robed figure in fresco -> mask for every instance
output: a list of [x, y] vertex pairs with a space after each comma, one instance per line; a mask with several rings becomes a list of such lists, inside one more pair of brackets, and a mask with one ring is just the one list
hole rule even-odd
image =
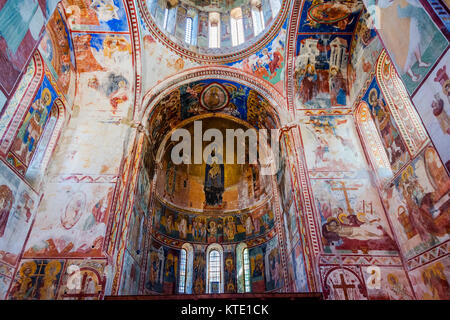
[[221, 154], [218, 152], [216, 156], [216, 151], [217, 150], [213, 149], [210, 155], [206, 164], [205, 172], [204, 193], [205, 191], [206, 204], [211, 206], [220, 205], [222, 204], [222, 198], [224, 190], [224, 166]]

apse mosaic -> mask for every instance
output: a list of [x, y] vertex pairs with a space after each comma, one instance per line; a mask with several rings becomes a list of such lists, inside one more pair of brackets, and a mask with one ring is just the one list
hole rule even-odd
[[[241, 142], [237, 141], [233, 147], [234, 153], [233, 164], [225, 160], [230, 147], [228, 142], [214, 142], [220, 145], [208, 159], [222, 159], [222, 163], [209, 163], [205, 157], [196, 163], [195, 156], [195, 126], [200, 123], [203, 133], [210, 129], [220, 133], [226, 140], [227, 130], [241, 130], [246, 131], [248, 127], [229, 118], [217, 117], [200, 118], [183, 126], [182, 129], [187, 130], [192, 138], [189, 144], [191, 148], [190, 163], [173, 164], [172, 153], [176, 151], [178, 144], [170, 142], [162, 147], [163, 156], [158, 158], [158, 167], [156, 175], [155, 194], [169, 204], [178, 208], [195, 212], [228, 213], [259, 206], [266, 202], [272, 191], [270, 176], [262, 174], [260, 165], [249, 163], [249, 147], [248, 143], [242, 153], [245, 163], [239, 164], [237, 159], [241, 153], [238, 146]], [[208, 147], [209, 143], [205, 141], [201, 143], [204, 151]]]
[[[254, 90], [244, 85], [225, 80], [208, 79], [187, 84], [171, 92], [159, 102], [153, 109], [149, 119], [148, 126], [150, 129], [149, 135], [152, 143], [149, 151], [153, 156], [150, 162], [156, 159], [157, 148], [154, 146], [160, 146], [163, 140], [169, 131], [175, 128], [180, 122], [196, 116], [205, 115], [211, 113], [225, 118], [243, 120], [257, 129], [261, 128], [272, 129], [278, 127], [279, 119], [274, 112], [268, 101]], [[154, 164], [150, 164], [149, 172], [151, 177], [154, 168]], [[170, 122], [165, 120], [170, 118]]]

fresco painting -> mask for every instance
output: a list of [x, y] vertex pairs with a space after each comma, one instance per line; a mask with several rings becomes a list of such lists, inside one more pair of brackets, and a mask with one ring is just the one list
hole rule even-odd
[[150, 197], [150, 183], [147, 170], [143, 168], [139, 171], [138, 180], [137, 197], [139, 200], [139, 205], [142, 211], [146, 212], [147, 213]]
[[331, 253], [336, 251], [351, 253], [376, 254], [397, 254], [399, 250], [387, 222], [381, 202], [368, 177], [350, 179], [315, 179], [311, 181], [317, 210], [320, 215], [322, 239], [325, 252]]
[[347, 68], [349, 57], [349, 50], [351, 42], [351, 36], [344, 34], [320, 34], [308, 35], [300, 34], [297, 39], [297, 55], [295, 59], [295, 77], [296, 107], [303, 109], [312, 109], [338, 107], [344, 107], [348, 104], [347, 73]]
[[53, 108], [57, 108], [54, 104], [57, 95], [48, 78], [44, 77], [43, 83], [39, 89], [37, 94], [26, 114], [15, 138], [12, 145], [11, 150], [25, 166], [29, 165], [34, 155], [40, 140]]
[[250, 266], [251, 284], [251, 291], [255, 293], [264, 292], [265, 290], [265, 279], [264, 256], [264, 252], [262, 246], [258, 246], [249, 249]]
[[449, 238], [450, 209], [448, 205], [450, 192], [450, 179], [443, 166], [434, 148], [428, 146], [419, 156], [410, 163], [384, 192], [385, 206], [390, 216], [402, 250], [407, 258], [423, 252], [431, 247], [443, 242]]
[[285, 63], [285, 52], [286, 34], [287, 24], [285, 23], [275, 38], [260, 51], [241, 61], [230, 63], [229, 65], [235, 68], [237, 68], [249, 73], [257, 77], [268, 81], [276, 87], [281, 93], [283, 90], [283, 83]]
[[193, 293], [196, 294], [201, 294], [206, 293], [206, 267], [205, 252], [197, 249], [194, 251], [193, 272]]
[[357, 99], [359, 94], [365, 83], [369, 78], [374, 69], [377, 60], [383, 48], [382, 44], [374, 29], [374, 21], [367, 10], [363, 10], [355, 28], [355, 34], [351, 43], [350, 54], [350, 62], [348, 65], [348, 79], [349, 101], [351, 105]]
[[[423, 80], [437, 60], [444, 51], [448, 44], [447, 40], [424, 9], [419, 0], [401, 0], [385, 1], [365, 0], [365, 3], [379, 24], [380, 36], [385, 46], [388, 50], [395, 64], [408, 92], [412, 94]], [[374, 11], [377, 4], [378, 11]]]
[[120, 294], [125, 295], [134, 295], [138, 293], [139, 288], [139, 284], [141, 273], [141, 269], [139, 265], [126, 250], [124, 256], [123, 269], [123, 273], [121, 281], [120, 290]]
[[0, 260], [12, 265], [16, 265], [24, 244], [25, 239], [33, 221], [36, 211], [35, 209], [38, 201], [37, 195], [23, 182], [2, 162], [0, 162], [0, 178], [1, 184], [0, 188], [1, 200], [0, 237]]
[[53, 14], [47, 25], [39, 46], [41, 54], [54, 79], [56, 79], [59, 88], [65, 96], [70, 106], [73, 101], [75, 93], [75, 58], [72, 41], [66, 22], [61, 14], [60, 9], [58, 9]]
[[144, 213], [135, 206], [134, 205], [131, 219], [129, 225], [129, 232], [127, 248], [130, 253], [137, 262], [140, 263], [143, 257], [144, 249], [144, 243], [146, 234], [147, 226], [147, 222]]
[[[144, 74], [150, 75], [153, 74], [160, 74], [162, 79], [166, 78], [183, 70], [198, 66], [198, 64], [187, 59], [184, 59], [163, 46], [149, 34], [145, 34], [143, 37], [143, 41], [144, 59], [151, 58], [151, 63], [144, 64]], [[155, 77], [146, 77], [142, 87], [148, 90], [159, 82]]]
[[68, 21], [72, 30], [81, 31], [85, 31], [89, 30], [94, 31], [106, 31], [121, 32], [128, 31], [128, 26], [126, 14], [124, 8], [124, 4], [122, 0], [83, 0], [79, 1], [75, 0], [63, 0], [63, 5], [64, 5]]
[[57, 295], [57, 288], [65, 263], [63, 260], [27, 260], [22, 261], [14, 281], [9, 292], [9, 300], [45, 300], [56, 299]]
[[291, 252], [291, 257], [294, 267], [294, 278], [295, 290], [299, 292], [308, 292], [309, 290], [307, 280], [307, 276], [305, 268], [305, 264], [302, 250], [302, 246], [299, 241], [293, 248]]
[[417, 289], [416, 294], [418, 299], [429, 300], [450, 300], [450, 266], [448, 256], [410, 272], [412, 284]]
[[375, 267], [371, 266], [362, 268], [369, 299], [374, 300], [412, 300], [414, 298], [406, 273], [402, 268], [386, 267]]
[[99, 300], [105, 295], [105, 270], [106, 260], [72, 260], [68, 259], [66, 263], [64, 272], [61, 277], [58, 293], [58, 299], [65, 300]]
[[264, 235], [274, 227], [274, 214], [269, 204], [253, 212], [241, 214], [209, 215], [199, 215], [177, 212], [161, 204], [157, 204], [156, 209], [157, 213], [153, 225], [159, 226], [155, 231], [171, 238], [183, 240], [198, 243], [211, 243], [215, 242], [232, 243], [252, 239]]
[[161, 293], [163, 290], [163, 279], [165, 259], [164, 250], [163, 246], [153, 242], [148, 255], [147, 272], [145, 280], [145, 289], [151, 292], [157, 292]]
[[448, 172], [450, 172], [450, 151], [448, 147], [450, 140], [450, 81], [449, 77], [450, 59], [449, 54], [446, 54], [440, 62], [435, 67], [416, 94], [413, 99], [414, 104], [433, 143]]
[[[112, 196], [114, 188], [111, 184], [89, 184], [81, 191], [82, 184], [62, 184], [54, 183], [49, 185], [48, 195], [41, 202], [35, 223], [25, 250], [24, 256], [33, 257], [43, 256], [48, 257], [100, 257], [106, 230], [106, 226], [111, 206]], [[53, 197], [57, 197], [58, 202], [54, 202]], [[53, 203], [49, 207], [48, 203]]]
[[312, 116], [303, 118], [301, 129], [306, 151], [306, 157], [307, 165], [310, 170], [319, 171], [356, 171], [364, 169], [366, 166], [358, 139], [354, 124], [350, 116]]
[[366, 289], [363, 283], [361, 272], [358, 267], [347, 267], [343, 268], [332, 266], [323, 266], [320, 271], [323, 278], [324, 288], [324, 298], [331, 300], [367, 300], [367, 294]]
[[[450, 132], [446, 40], [417, 0], [377, 1], [382, 15], [378, 22], [360, 1], [305, 0], [294, 19], [289, 13], [278, 31], [264, 38], [276, 19], [277, 1], [260, 1], [265, 24], [262, 49], [234, 62], [204, 65], [161, 41], [142, 16], [142, 4], [147, 4], [158, 26], [167, 21], [167, 32], [177, 37], [185, 38], [187, 17], [193, 17], [193, 46], [208, 47], [208, 15], [184, 8], [172, 9], [165, 20], [161, 1], [83, 0], [63, 0], [55, 12], [58, 0], [0, 0], [0, 139], [13, 120], [19, 124], [12, 141], [9, 163], [0, 158], [0, 299], [103, 299], [105, 295], [178, 294], [181, 246], [189, 242], [194, 247], [190, 275], [193, 294], [206, 294], [206, 247], [215, 242], [223, 247], [224, 293], [236, 293], [243, 283], [237, 276], [236, 247], [249, 247], [251, 293], [323, 291], [324, 299], [381, 299], [386, 300], [449, 299], [449, 265], [447, 256], [426, 261], [433, 250], [443, 250], [449, 238], [450, 190], [448, 139]], [[234, 121], [247, 128], [284, 130], [279, 169], [276, 176], [261, 177], [257, 166], [243, 166], [235, 172], [225, 165], [197, 167], [156, 161], [156, 154], [167, 133], [182, 122], [196, 117], [203, 118], [212, 125]], [[44, 187], [36, 188], [27, 174], [17, 173], [16, 160], [27, 169], [48, 150], [42, 137], [57, 113], [55, 101], [59, 94], [71, 116], [52, 156]], [[370, 143], [356, 127], [359, 103], [366, 105], [394, 175], [379, 182], [364, 157], [370, 154]], [[384, 45], [392, 58], [436, 149], [418, 129], [401, 99], [412, 100], [395, 86], [388, 63], [373, 76]], [[243, 9], [243, 28], [246, 43], [254, 41], [252, 13], [248, 2], [218, 1], [225, 8], [238, 3]], [[211, 54], [232, 50], [229, 16], [220, 15], [221, 48], [207, 51]], [[268, 102], [281, 99], [302, 114], [291, 122], [287, 121], [282, 106], [273, 106]], [[141, 117], [152, 93], [168, 89], [147, 117]], [[33, 95], [20, 119], [14, 115], [24, 97]], [[80, 271], [80, 286], [74, 289], [69, 284], [73, 275]], [[192, 6], [208, 7], [210, 2], [182, 0]], [[377, 271], [369, 264], [374, 260], [380, 262], [380, 277], [373, 281]], [[39, 54], [26, 66], [40, 36]], [[108, 232], [114, 217], [124, 228]], [[40, 84], [36, 94], [27, 89], [32, 80]], [[294, 70], [294, 79], [287, 79], [285, 70]], [[219, 168], [217, 181], [208, 174]], [[33, 74], [45, 71], [42, 82]], [[136, 144], [148, 137], [141, 151]], [[387, 87], [389, 92], [384, 97], [380, 89]], [[236, 183], [228, 190], [230, 178]], [[105, 248], [111, 248], [106, 259]]]
[[275, 237], [266, 243], [265, 254], [265, 265], [264, 263], [265, 269], [266, 291], [271, 291], [279, 289], [283, 286], [282, 271], [281, 266], [279, 245], [278, 244], [278, 239], [279, 238]]
[[314, 0], [306, 0], [303, 5], [299, 29], [300, 32], [329, 32], [352, 32], [354, 29], [361, 11], [364, 8], [362, 0], [350, 1], [346, 1], [322, 0], [318, 1]]
[[398, 127], [393, 117], [389, 107], [378, 86], [376, 79], [374, 78], [369, 86], [361, 101], [365, 101], [369, 107], [371, 115], [379, 136], [381, 140], [393, 172], [397, 172], [410, 158], [404, 139], [401, 135]]
[[228, 252], [224, 254], [224, 283], [225, 281], [224, 292], [227, 293], [236, 293], [236, 281], [237, 277], [236, 276], [236, 262], [234, 258], [234, 252]]
[[8, 289], [11, 283], [11, 279], [2, 274], [0, 274], [0, 299], [5, 299], [5, 297], [7, 294]]
[[81, 73], [78, 78], [82, 79], [81, 84], [78, 89], [91, 93], [83, 97], [77, 102], [83, 105], [88, 106], [93, 103], [92, 95], [98, 97], [95, 102], [103, 109], [107, 110], [115, 117], [126, 115], [130, 106], [130, 100], [131, 82], [133, 78], [132, 69], [128, 67], [131, 63], [131, 46], [129, 36], [120, 34], [74, 34], [74, 46], [77, 59], [77, 70]]

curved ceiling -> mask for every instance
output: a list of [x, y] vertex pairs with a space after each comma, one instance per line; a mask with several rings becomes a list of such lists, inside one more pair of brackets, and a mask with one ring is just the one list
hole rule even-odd
[[[181, 127], [189, 132], [191, 137], [191, 150], [195, 149], [194, 124], [201, 125], [202, 133], [210, 129], [216, 129], [221, 132], [223, 139], [223, 145], [219, 147], [219, 152], [215, 155], [223, 159], [224, 164], [217, 164], [216, 180], [220, 190], [220, 202], [217, 197], [208, 202], [205, 186], [212, 181], [205, 173], [213, 170], [213, 165], [209, 166], [203, 158], [200, 163], [196, 163], [192, 151], [190, 163], [175, 165], [172, 160], [172, 150], [179, 142], [163, 143], [164, 148], [162, 159], [158, 165], [156, 176], [156, 193], [163, 203], [180, 211], [203, 214], [208, 213], [234, 213], [247, 211], [260, 206], [268, 201], [272, 194], [272, 190], [270, 181], [271, 177], [260, 174], [259, 165], [251, 165], [247, 159], [244, 164], [238, 164], [237, 157], [238, 157], [237, 142], [233, 143], [234, 163], [227, 163], [225, 159], [229, 146], [226, 142], [226, 129], [245, 131], [252, 127], [243, 121], [223, 114], [195, 117]], [[202, 151], [212, 142], [203, 140]], [[245, 159], [249, 158], [248, 142], [245, 149]], [[221, 143], [215, 141], [212, 143]]]
[[291, 0], [173, 0], [137, 0], [144, 22], [156, 37], [167, 46], [182, 56], [198, 62], [207, 63], [228, 63], [240, 60], [251, 55], [261, 49], [274, 38], [285, 21]]

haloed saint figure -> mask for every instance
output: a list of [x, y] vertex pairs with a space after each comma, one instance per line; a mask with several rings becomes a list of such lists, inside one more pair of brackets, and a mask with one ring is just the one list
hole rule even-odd
[[224, 190], [224, 166], [223, 162], [222, 155], [214, 149], [213, 149], [210, 155], [206, 164], [205, 173], [205, 178], [204, 189], [206, 200], [206, 205], [212, 206], [221, 205], [222, 203], [222, 198]]

